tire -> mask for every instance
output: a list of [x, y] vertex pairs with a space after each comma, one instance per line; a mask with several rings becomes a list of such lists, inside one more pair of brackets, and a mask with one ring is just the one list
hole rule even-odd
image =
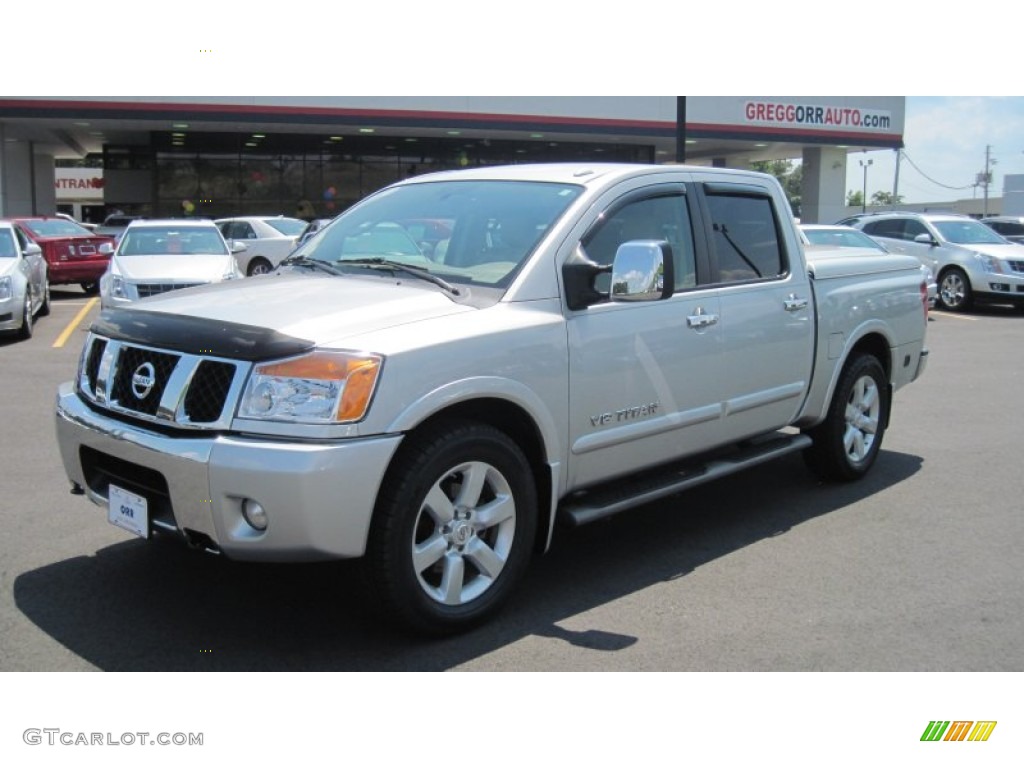
[[51, 303], [50, 287], [48, 279], [44, 283], [44, 293], [43, 302], [38, 312], [38, 316], [43, 317], [50, 315], [50, 301]]
[[824, 421], [809, 431], [813, 444], [804, 453], [805, 460], [810, 469], [824, 479], [831, 481], [850, 481], [860, 479], [870, 470], [880, 450], [888, 418], [890, 390], [882, 366], [874, 355], [864, 354], [850, 360], [844, 368]]
[[265, 274], [273, 271], [273, 267], [267, 260], [258, 257], [254, 259], [249, 263], [247, 273], [248, 276], [253, 276]]
[[25, 299], [23, 310], [23, 321], [21, 326], [18, 331], [18, 337], [23, 340], [31, 339], [33, 332], [33, 304], [30, 287], [26, 287]]
[[951, 311], [958, 312], [968, 310], [973, 302], [973, 297], [970, 283], [966, 275], [961, 269], [953, 267], [943, 272], [939, 279], [937, 302], [941, 308]]
[[522, 451], [506, 434], [488, 425], [465, 421], [447, 421], [425, 434], [411, 436], [401, 447], [381, 486], [364, 560], [364, 576], [382, 617], [401, 628], [420, 634], [445, 635], [465, 630], [490, 617], [508, 598], [525, 571], [532, 551], [537, 519], [536, 489], [532, 471]]
[[95, 295], [99, 289], [99, 285], [98, 281], [80, 282], [80, 286], [85, 293], [89, 295]]

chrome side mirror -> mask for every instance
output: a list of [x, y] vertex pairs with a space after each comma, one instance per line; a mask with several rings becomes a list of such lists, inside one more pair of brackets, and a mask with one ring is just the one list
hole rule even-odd
[[675, 281], [674, 262], [671, 247], [666, 241], [646, 240], [624, 242], [617, 250], [613, 264], [610, 296], [611, 300], [628, 302], [661, 300], [672, 296]]

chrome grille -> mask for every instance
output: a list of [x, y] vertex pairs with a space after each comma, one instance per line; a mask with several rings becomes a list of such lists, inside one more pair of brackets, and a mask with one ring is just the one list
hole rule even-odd
[[89, 392], [94, 393], [96, 390], [98, 374], [103, 355], [106, 348], [106, 341], [102, 339], [96, 339], [89, 349], [86, 361], [85, 372], [86, 380]]
[[203, 359], [197, 368], [184, 400], [184, 413], [190, 421], [197, 423], [206, 423], [216, 421], [222, 412], [228, 392], [235, 373], [235, 365], [228, 363]]
[[142, 283], [136, 284], [136, 288], [139, 298], [145, 298], [174, 290], [194, 287], [202, 283], [177, 284], [169, 283]]
[[79, 393], [93, 404], [117, 413], [156, 423], [193, 429], [223, 429], [228, 428], [250, 364], [243, 362], [146, 347], [90, 334], [83, 355], [84, 363], [79, 384]]
[[1009, 267], [1012, 271], [1020, 273], [1024, 273], [1024, 261], [1020, 260], [1010, 260], [1006, 263], [1008, 263]]
[[[109, 400], [113, 404], [140, 413], [155, 416], [171, 373], [179, 360], [179, 356], [136, 347], [127, 346], [122, 348], [115, 372]], [[144, 368], [148, 371], [152, 371], [154, 382], [143, 390], [132, 381]]]

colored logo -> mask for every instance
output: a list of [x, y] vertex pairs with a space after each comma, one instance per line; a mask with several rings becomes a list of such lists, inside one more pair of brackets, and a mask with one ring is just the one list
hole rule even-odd
[[988, 741], [998, 721], [930, 721], [920, 740], [925, 741]]

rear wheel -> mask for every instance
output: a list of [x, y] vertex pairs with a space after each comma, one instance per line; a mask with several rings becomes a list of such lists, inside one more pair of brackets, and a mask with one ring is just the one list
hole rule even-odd
[[81, 288], [86, 294], [93, 295], [97, 293], [99, 286], [98, 281], [88, 281], [80, 283]]
[[272, 264], [263, 258], [255, 258], [248, 264], [248, 276], [252, 276], [266, 274], [273, 270]]
[[43, 301], [38, 314], [39, 316], [44, 317], [50, 315], [50, 286], [47, 278], [44, 283], [44, 292]]
[[485, 424], [453, 420], [426, 434], [412, 435], [402, 447], [382, 485], [364, 563], [368, 584], [386, 618], [409, 630], [440, 636], [464, 630], [488, 618], [509, 596], [525, 570], [532, 550], [537, 516], [536, 492], [531, 468], [519, 447], [505, 434]]
[[867, 353], [849, 360], [842, 373], [825, 419], [821, 424], [809, 431], [814, 444], [804, 452], [805, 460], [812, 471], [827, 480], [840, 481], [856, 480], [864, 476], [874, 463], [880, 449], [886, 425], [889, 391], [884, 371], [877, 358]]
[[23, 309], [23, 321], [18, 333], [19, 338], [24, 339], [28, 339], [32, 337], [33, 333], [33, 302], [30, 287], [26, 287], [25, 297]]
[[956, 267], [947, 269], [940, 277], [938, 288], [938, 302], [942, 308], [952, 311], [965, 311], [971, 306], [973, 298], [969, 280], [963, 271]]

